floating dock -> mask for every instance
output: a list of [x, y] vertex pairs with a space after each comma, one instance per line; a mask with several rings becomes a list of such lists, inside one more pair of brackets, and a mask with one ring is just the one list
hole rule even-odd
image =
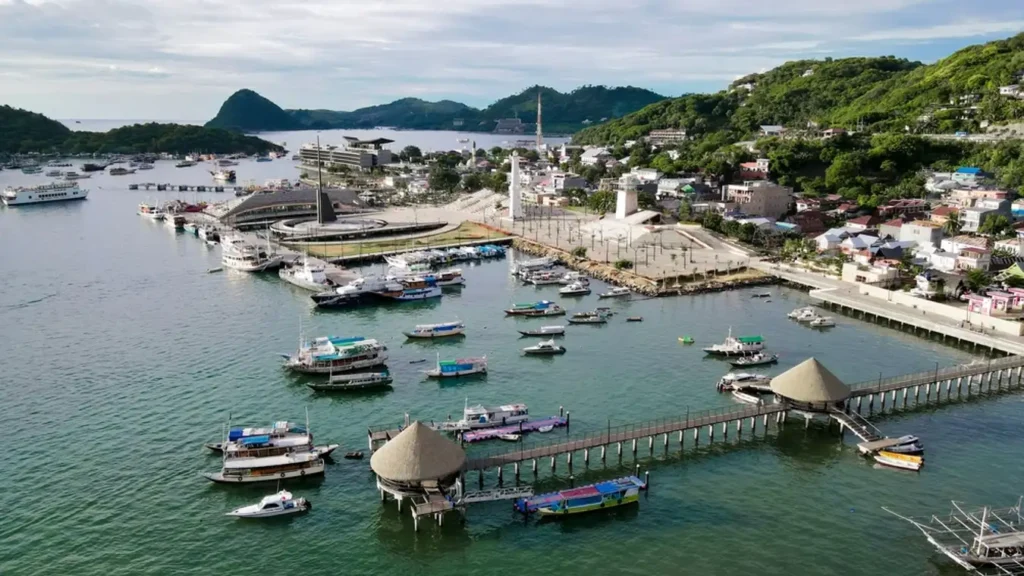
[[472, 443], [497, 438], [502, 435], [507, 434], [525, 434], [531, 432], [537, 431], [541, 428], [549, 426], [556, 428], [566, 427], [568, 424], [568, 419], [564, 417], [554, 416], [537, 420], [531, 420], [514, 425], [491, 428], [477, 429], [464, 432], [461, 435], [462, 441], [466, 443]]

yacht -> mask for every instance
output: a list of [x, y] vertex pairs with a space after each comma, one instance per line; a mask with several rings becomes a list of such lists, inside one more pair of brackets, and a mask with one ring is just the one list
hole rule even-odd
[[259, 272], [274, 268], [280, 265], [282, 257], [270, 251], [250, 244], [243, 238], [239, 236], [233, 236], [223, 239], [222, 262], [224, 267], [246, 272]]
[[568, 271], [560, 278], [560, 283], [564, 285], [568, 285], [576, 283], [580, 283], [584, 285], [589, 285], [589, 278], [577, 271]]
[[163, 220], [166, 215], [163, 209], [158, 206], [152, 206], [146, 203], [140, 203], [138, 209], [138, 214], [155, 221]]
[[304, 289], [319, 292], [331, 287], [334, 284], [327, 278], [325, 265], [318, 263], [312, 263], [308, 257], [304, 258], [302, 266], [298, 266], [284, 267], [279, 270], [279, 277], [283, 280]]
[[614, 287], [607, 292], [599, 294], [599, 298], [603, 299], [608, 298], [630, 297], [631, 291], [627, 288], [623, 287]]
[[706, 354], [725, 357], [734, 356], [743, 356], [756, 354], [764, 350], [764, 341], [762, 336], [749, 336], [733, 337], [730, 328], [727, 337], [723, 343], [714, 345], [703, 349]]
[[388, 357], [387, 348], [376, 340], [359, 337], [346, 338], [327, 336], [303, 342], [296, 354], [286, 356], [285, 367], [296, 372], [315, 374], [330, 374], [334, 372], [345, 372], [359, 370], [383, 365]]
[[534, 272], [544, 269], [553, 267], [555, 264], [555, 259], [548, 257], [522, 261], [514, 264], [511, 271], [512, 275], [525, 278]]
[[59, 182], [45, 185], [32, 187], [6, 187], [0, 196], [3, 203], [8, 206], [76, 200], [83, 200], [87, 197], [89, 190], [79, 189], [77, 182]]
[[464, 335], [465, 329], [464, 323], [459, 321], [445, 323], [418, 325], [411, 331], [403, 332], [408, 338], [419, 339], [423, 338], [427, 339], [459, 336]]
[[242, 518], [261, 518], [274, 517], [305, 512], [312, 508], [311, 503], [304, 498], [294, 498], [289, 491], [282, 491], [262, 498], [259, 503], [237, 508], [225, 515]]
[[205, 444], [207, 448], [215, 452], [223, 453], [226, 448], [247, 438], [258, 437], [264, 437], [274, 440], [289, 438], [308, 438], [310, 435], [307, 427], [288, 421], [277, 421], [268, 427], [249, 427], [237, 426], [229, 427], [225, 441]]
[[552, 338], [551, 340], [543, 341], [533, 346], [527, 347], [522, 350], [525, 355], [557, 355], [566, 353], [566, 348], [555, 343], [555, 342]]
[[301, 452], [269, 457], [227, 459], [223, 461], [221, 472], [203, 474], [207, 479], [220, 483], [245, 483], [275, 481], [283, 479], [295, 478], [323, 474], [325, 467], [325, 462], [319, 455], [313, 452]]
[[794, 318], [797, 321], [803, 323], [809, 323], [819, 318], [816, 312], [812, 309], [807, 309], [802, 312]]
[[380, 297], [400, 301], [424, 300], [442, 296], [442, 290], [432, 278], [418, 277], [414, 276], [389, 280], [381, 290], [373, 292]]
[[234, 170], [220, 170], [216, 171], [212, 171], [210, 172], [214, 179], [214, 180], [226, 182], [234, 182], [236, 179], [236, 174]]
[[590, 287], [580, 282], [574, 282], [560, 289], [559, 290], [559, 294], [566, 296], [572, 296], [589, 295], [591, 291]]
[[810, 321], [810, 326], [818, 328], [823, 328], [832, 327], [836, 326], [835, 320], [831, 317], [818, 317]]
[[808, 306], [809, 307], [798, 308], [794, 310], [787, 314], [787, 318], [792, 319], [796, 319], [800, 316], [808, 312], [812, 313], [816, 310], [812, 307]]
[[376, 291], [383, 290], [386, 279], [374, 276], [369, 276], [356, 279], [338, 288], [317, 293], [311, 296], [312, 299], [318, 307], [330, 308], [335, 307], [349, 307], [364, 302], [368, 296]]

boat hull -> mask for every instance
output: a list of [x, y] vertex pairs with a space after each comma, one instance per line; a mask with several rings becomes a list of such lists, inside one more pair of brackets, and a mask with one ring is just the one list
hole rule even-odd
[[361, 295], [354, 295], [350, 294], [342, 295], [334, 293], [321, 293], [312, 295], [311, 298], [318, 307], [325, 308], [341, 308], [352, 307], [363, 303], [364, 299]]
[[222, 472], [210, 473], [202, 474], [205, 478], [216, 483], [233, 484], [247, 483], [274, 482], [281, 480], [303, 478], [311, 476], [323, 475], [325, 468], [325, 464], [321, 461], [314, 465], [300, 470], [294, 470], [270, 474], [258, 475], [226, 475]]
[[293, 274], [288, 273], [288, 271], [282, 269], [279, 273], [279, 276], [281, 280], [302, 289], [315, 292], [322, 292], [330, 288], [331, 284], [313, 282], [297, 277]]
[[623, 497], [621, 500], [613, 498], [608, 498], [598, 503], [580, 506], [570, 506], [566, 508], [544, 507], [537, 509], [537, 513], [542, 517], [551, 518], [555, 518], [598, 511], [630, 505], [638, 502], [639, 498], [639, 493], [634, 493]]
[[533, 331], [525, 330], [521, 330], [517, 332], [519, 332], [522, 336], [527, 337], [560, 337], [565, 335], [564, 331], [553, 332]]
[[558, 355], [564, 354], [567, 350], [563, 347], [559, 347], [551, 350], [534, 350], [526, 349], [523, 351], [525, 355], [543, 356]]
[[440, 338], [459, 337], [465, 335], [463, 328], [458, 328], [438, 333], [438, 332], [423, 333], [411, 332], [402, 332], [406, 337], [412, 339], [433, 339]]
[[250, 272], [250, 273], [266, 271], [277, 267], [281, 265], [282, 260], [280, 256], [275, 256], [258, 263], [249, 263], [226, 259], [222, 259], [222, 264], [224, 267], [243, 272]]
[[322, 392], [344, 392], [366, 390], [391, 387], [394, 378], [389, 377], [387, 378], [359, 383], [344, 383], [334, 384], [330, 383], [324, 384], [307, 384], [308, 387], [315, 391]]
[[426, 372], [427, 376], [430, 378], [442, 379], [447, 378], [465, 377], [480, 374], [486, 374], [487, 370], [486, 368], [475, 368], [470, 370], [454, 371], [448, 372], [430, 371]]

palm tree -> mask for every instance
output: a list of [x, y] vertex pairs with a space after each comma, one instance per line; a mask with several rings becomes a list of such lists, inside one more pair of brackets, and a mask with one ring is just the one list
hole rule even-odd
[[951, 212], [947, 217], [946, 221], [943, 226], [944, 232], [950, 236], [955, 236], [960, 232], [962, 225], [960, 221], [959, 214], [958, 212]]
[[978, 293], [989, 284], [990, 280], [989, 274], [986, 271], [979, 268], [975, 268], [968, 271], [965, 278], [965, 283], [969, 290], [974, 293]]

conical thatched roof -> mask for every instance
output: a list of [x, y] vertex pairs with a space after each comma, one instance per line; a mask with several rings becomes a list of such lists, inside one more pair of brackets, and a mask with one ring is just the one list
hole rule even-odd
[[798, 402], [807, 403], [832, 403], [842, 401], [849, 397], [851, 392], [848, 386], [840, 380], [814, 358], [810, 358], [780, 375], [773, 378], [771, 382], [771, 388], [774, 393], [785, 398]]
[[374, 453], [370, 461], [371, 469], [383, 479], [401, 482], [410, 482], [441, 479], [450, 476], [461, 469], [467, 459], [462, 448], [420, 422], [416, 421]]

